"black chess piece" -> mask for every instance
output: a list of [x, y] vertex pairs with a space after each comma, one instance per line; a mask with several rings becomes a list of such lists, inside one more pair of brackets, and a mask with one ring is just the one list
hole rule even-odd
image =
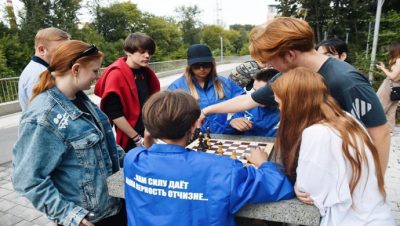
[[198, 141], [199, 142], [198, 147], [199, 150], [205, 152], [206, 150], [206, 148], [204, 144], [205, 144], [204, 134], [201, 132], [199, 132]]

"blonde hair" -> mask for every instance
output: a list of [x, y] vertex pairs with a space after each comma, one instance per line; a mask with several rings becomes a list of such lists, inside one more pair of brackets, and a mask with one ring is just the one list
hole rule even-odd
[[70, 35], [66, 32], [54, 27], [47, 27], [49, 28], [45, 28], [38, 31], [35, 37], [35, 48], [40, 44], [44, 45], [46, 48], [49, 41], [59, 41], [68, 40], [70, 39]]
[[250, 34], [249, 41], [249, 48], [252, 58], [263, 63], [270, 60], [273, 56], [283, 56], [290, 50], [297, 50], [302, 52], [311, 51], [314, 47], [314, 34], [312, 29], [306, 21], [289, 17], [279, 17], [266, 24], [253, 28]]
[[[214, 85], [216, 93], [218, 94], [218, 98], [221, 99], [225, 96], [221, 82], [219, 79], [214, 79], [217, 77], [216, 66], [215, 62], [213, 59], [212, 66], [209, 76], [208, 74], [208, 76], [210, 81], [212, 81]], [[185, 71], [185, 76], [188, 86], [190, 94], [197, 100], [200, 98], [192, 79], [194, 76], [192, 69], [190, 65], [187, 65]]]
[[[55, 85], [55, 77], [59, 76], [63, 76], [67, 71], [71, 70], [71, 62], [80, 54], [92, 46], [82, 41], [74, 40], [69, 40], [62, 43], [59, 47], [54, 53], [50, 61], [50, 65], [47, 70], [41, 73], [39, 80], [35, 85], [33, 89], [33, 94], [31, 100], [32, 100], [42, 92], [47, 90], [51, 88]], [[88, 65], [91, 61], [103, 58], [103, 52], [98, 51], [89, 55], [78, 58], [74, 63], [79, 63], [83, 65]]]
[[[361, 127], [357, 121], [344, 112], [330, 94], [328, 89], [322, 76], [306, 68], [298, 67], [287, 72], [272, 84], [272, 88], [275, 95], [281, 100], [280, 107], [281, 112], [280, 121], [275, 147], [275, 159], [280, 157], [286, 169], [286, 172], [293, 180], [296, 176], [296, 171], [301, 142], [302, 133], [304, 129], [316, 123], [323, 122], [338, 131], [342, 140], [342, 151], [345, 158], [351, 167], [352, 171], [351, 179], [349, 183], [351, 194], [352, 194], [361, 177], [363, 161], [368, 165], [366, 157], [366, 146], [369, 149], [374, 161], [379, 191], [385, 198], [384, 180], [382, 170], [380, 164], [378, 152], [365, 130]], [[350, 146], [355, 151], [350, 153]]]

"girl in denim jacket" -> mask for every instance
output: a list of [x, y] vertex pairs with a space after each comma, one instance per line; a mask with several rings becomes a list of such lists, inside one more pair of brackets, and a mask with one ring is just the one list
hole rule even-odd
[[16, 191], [30, 200], [35, 208], [46, 214], [48, 218], [60, 225], [72, 226], [113, 225], [126, 225], [126, 216], [120, 200], [109, 196], [107, 191], [106, 178], [119, 170], [120, 155], [107, 116], [81, 91], [90, 89], [91, 84], [98, 76], [103, 55], [96, 47], [77, 40], [71, 40], [61, 44], [52, 57], [47, 71], [42, 73], [39, 81], [34, 88], [31, 102], [22, 116], [19, 129], [19, 137], [13, 149], [13, 184]]

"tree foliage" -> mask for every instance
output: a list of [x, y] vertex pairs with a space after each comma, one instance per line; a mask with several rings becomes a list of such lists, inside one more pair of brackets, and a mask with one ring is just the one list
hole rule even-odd
[[[204, 43], [210, 46], [214, 55], [218, 56], [221, 52], [221, 37], [223, 42], [223, 55], [241, 55], [248, 54], [248, 34], [254, 26], [249, 24], [244, 25], [238, 24], [231, 25], [228, 29], [215, 25], [203, 25], [200, 20], [201, 10], [197, 5], [187, 6], [178, 6], [175, 10], [176, 18], [161, 17], [141, 12], [134, 3], [128, 2], [110, 4], [105, 0], [21, 0], [24, 7], [23, 11], [19, 15], [18, 26], [11, 29], [4, 24], [0, 22], [0, 77], [18, 75], [29, 61], [31, 56], [34, 52], [33, 43], [36, 32], [41, 28], [54, 26], [69, 32], [73, 38], [96, 44], [101, 51], [105, 53], [104, 66], [108, 65], [124, 54], [122, 48], [123, 41], [127, 35], [133, 32], [143, 32], [149, 34], [155, 41], [157, 46], [153, 61], [160, 61], [185, 58], [187, 46], [198, 43]], [[354, 57], [353, 62], [363, 71], [370, 64], [365, 56], [369, 22], [373, 25], [376, 8], [376, 1], [346, 0], [279, 0], [279, 10], [282, 15], [302, 18], [309, 22], [315, 31], [315, 38], [317, 42], [327, 37], [336, 37], [345, 40], [347, 34], [349, 38], [350, 55]], [[398, 39], [400, 19], [400, 0], [386, 0], [383, 6], [381, 27], [380, 31], [378, 60], [386, 61], [387, 47], [392, 40]], [[82, 2], [85, 2], [86, 8], [93, 17], [93, 21], [78, 28], [77, 12], [83, 7]], [[372, 38], [367, 43], [371, 46]]]
[[199, 17], [201, 13], [201, 11], [196, 4], [193, 6], [181, 6], [176, 8], [175, 10], [178, 15], [177, 17], [178, 19], [178, 23], [182, 31], [183, 38], [183, 42], [187, 45], [191, 45], [194, 44], [199, 43], [200, 39], [199, 33], [201, 29], [202, 24], [200, 21]]
[[146, 15], [143, 20], [147, 22], [142, 32], [144, 32], [153, 38], [157, 44], [157, 49], [153, 57], [153, 61], [171, 60], [170, 59], [182, 58], [185, 56], [175, 52], [182, 47], [182, 33], [177, 24], [172, 18], [168, 18], [160, 17], [152, 15]]
[[94, 23], [96, 27], [98, 32], [104, 37], [106, 41], [113, 42], [123, 39], [129, 34], [138, 31], [142, 30], [143, 27], [141, 18], [142, 14], [138, 9], [136, 4], [127, 2], [125, 3], [118, 3], [114, 4], [109, 7], [102, 7], [98, 6], [96, 10], [96, 15]]

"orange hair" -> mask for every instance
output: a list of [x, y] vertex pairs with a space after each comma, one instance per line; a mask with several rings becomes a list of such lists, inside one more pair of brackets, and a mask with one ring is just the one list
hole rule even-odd
[[311, 51], [314, 47], [314, 34], [312, 29], [306, 21], [289, 17], [279, 17], [266, 24], [253, 28], [250, 34], [249, 41], [249, 48], [252, 58], [256, 60], [264, 63], [270, 60], [271, 57], [278, 56], [283, 56], [290, 50], [297, 50], [302, 52]]
[[[54, 53], [51, 58], [50, 63], [49, 69], [41, 73], [39, 80], [35, 85], [33, 89], [33, 94], [31, 100], [38, 96], [42, 92], [47, 90], [51, 88], [55, 85], [55, 76], [62, 76], [71, 69], [71, 61], [81, 53], [91, 47], [90, 45], [84, 42], [76, 40], [69, 40], [62, 43]], [[82, 57], [76, 60], [75, 63], [79, 63], [85, 65], [96, 59], [102, 59], [103, 53], [99, 51], [91, 54], [87, 56]]]
[[[343, 141], [342, 146], [342, 151], [352, 168], [352, 174], [350, 182], [350, 189], [352, 194], [360, 179], [362, 172], [362, 164], [367, 161], [365, 150], [366, 145], [370, 150], [374, 161], [379, 190], [384, 197], [386, 196], [384, 188], [384, 179], [380, 164], [378, 152], [369, 137], [364, 128], [361, 127], [358, 122], [341, 109], [335, 100], [331, 96], [322, 76], [306, 68], [300, 67], [289, 71], [275, 81], [272, 85], [273, 92], [280, 100], [281, 117], [275, 146], [277, 151], [275, 154], [275, 159], [281, 158], [282, 162], [286, 168], [287, 174], [293, 179], [295, 179], [302, 133], [304, 129], [314, 124], [321, 122], [330, 126], [338, 131]], [[354, 151], [354, 153], [349, 150], [350, 146]]]

